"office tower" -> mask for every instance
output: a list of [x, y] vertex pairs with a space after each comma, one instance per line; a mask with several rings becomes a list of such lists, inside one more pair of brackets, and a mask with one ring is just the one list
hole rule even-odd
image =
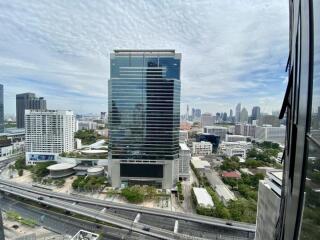
[[244, 108], [241, 110], [240, 117], [240, 122], [243, 123], [247, 123], [248, 121], [248, 110], [247, 112], [246, 108]]
[[235, 119], [237, 123], [240, 122], [240, 118], [241, 108], [241, 103], [238, 103], [236, 107], [235, 114], [235, 118], [237, 119]]
[[111, 178], [112, 186], [117, 187], [134, 184], [150, 184], [167, 189], [172, 187], [177, 180], [178, 174], [179, 145], [180, 111], [180, 72], [181, 54], [171, 50], [116, 50], [111, 55], [111, 67], [109, 83], [108, 111], [110, 133], [109, 150], [109, 173]]
[[226, 122], [228, 117], [226, 112], [224, 112], [222, 118], [223, 121]]
[[37, 98], [34, 93], [24, 93], [20, 94], [16, 94], [16, 116], [17, 128], [24, 128], [25, 126], [24, 118], [25, 116], [25, 110], [27, 109], [42, 110], [46, 110], [46, 100], [43, 99], [45, 98], [39, 97], [41, 98]]
[[25, 110], [25, 136], [26, 158], [27, 165], [32, 165], [44, 161], [56, 160], [59, 153], [65, 152], [69, 152], [74, 150], [75, 117], [72, 111], [48, 110], [40, 111], [42, 110]]
[[274, 240], [275, 238], [276, 227], [279, 215], [280, 209], [281, 194], [282, 178], [283, 173], [281, 169], [267, 172], [267, 176], [265, 180], [260, 180], [259, 185], [258, 197], [257, 210], [257, 215], [256, 240]]
[[0, 84], [0, 133], [3, 133], [4, 131], [4, 97], [3, 86], [4, 85]]
[[232, 118], [233, 116], [233, 111], [234, 110], [230, 109], [230, 116], [228, 117]]
[[191, 152], [190, 148], [188, 147], [186, 143], [180, 143], [179, 146], [180, 146], [179, 159], [179, 179], [184, 180], [188, 180], [190, 177], [190, 173], [189, 175], [190, 170]]
[[189, 105], [187, 105], [187, 111], [186, 116], [186, 120], [189, 121]]
[[195, 117], [199, 120], [201, 117], [201, 109], [195, 109]]
[[203, 127], [208, 126], [212, 126], [214, 123], [214, 118], [211, 113], [203, 113], [201, 116], [201, 126]]
[[258, 106], [254, 106], [252, 109], [251, 121], [252, 120], [258, 120], [260, 117], [260, 107]]

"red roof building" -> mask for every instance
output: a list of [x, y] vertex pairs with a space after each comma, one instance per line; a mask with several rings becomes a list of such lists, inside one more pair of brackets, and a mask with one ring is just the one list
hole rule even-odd
[[223, 171], [221, 175], [223, 178], [228, 178], [241, 179], [241, 173], [238, 171], [233, 171], [229, 172], [227, 171]]

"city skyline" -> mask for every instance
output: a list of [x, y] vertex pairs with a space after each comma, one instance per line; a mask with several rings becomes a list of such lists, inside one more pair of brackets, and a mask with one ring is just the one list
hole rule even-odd
[[[147, 2], [137, 1], [124, 4], [120, 2], [111, 4], [98, 2], [83, 3], [75, 8], [71, 2], [59, 3], [55, 1], [35, 4], [31, 2], [27, 4], [11, 2], [1, 6], [0, 17], [5, 20], [0, 23], [0, 29], [3, 34], [0, 37], [0, 74], [1, 82], [5, 87], [5, 114], [15, 114], [15, 95], [19, 93], [33, 92], [50, 100], [48, 109], [71, 109], [78, 113], [107, 111], [107, 88], [105, 81], [109, 75], [109, 53], [116, 48], [140, 49], [144, 48], [175, 49], [184, 55], [182, 73], [182, 104], [181, 109], [185, 109], [187, 104], [193, 104], [204, 112], [216, 112], [227, 111], [239, 101], [250, 110], [252, 102], [260, 106], [266, 113], [280, 108], [287, 79], [284, 70], [287, 58], [288, 15], [286, 2], [272, 1], [266, 4], [262, 1], [244, 1], [237, 3], [226, 1], [195, 1], [185, 5], [180, 2]], [[152, 31], [156, 26], [159, 31]]]

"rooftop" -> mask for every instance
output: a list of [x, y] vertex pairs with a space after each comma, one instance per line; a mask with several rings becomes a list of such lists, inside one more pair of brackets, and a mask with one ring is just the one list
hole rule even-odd
[[173, 49], [116, 49], [115, 48], [114, 53], [175, 53], [175, 50]]
[[53, 171], [66, 170], [72, 168], [73, 168], [77, 165], [76, 164], [66, 163], [57, 163], [59, 164], [55, 164], [47, 167], [48, 170]]
[[210, 168], [210, 163], [208, 161], [202, 160], [198, 157], [192, 157], [191, 161], [193, 165], [196, 169], [201, 169]]
[[205, 188], [200, 188], [194, 187], [193, 190], [196, 197], [197, 201], [198, 204], [203, 206], [206, 207], [214, 207], [214, 204], [211, 197]]
[[186, 143], [179, 143], [181, 150], [186, 150], [184, 151], [190, 150]]
[[221, 175], [223, 176], [221, 177], [228, 178], [241, 178], [241, 176], [240, 172], [236, 171], [230, 171], [232, 172], [224, 171], [223, 171]]
[[224, 185], [216, 185], [215, 190], [219, 196], [224, 198], [227, 201], [236, 199], [235, 198], [235, 196], [232, 191], [231, 191]]

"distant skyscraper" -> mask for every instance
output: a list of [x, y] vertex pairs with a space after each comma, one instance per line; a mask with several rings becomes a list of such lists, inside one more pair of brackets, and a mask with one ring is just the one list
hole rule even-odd
[[241, 108], [241, 103], [238, 103], [236, 107], [235, 114], [236, 122], [240, 122], [240, 118]]
[[234, 117], [233, 116], [233, 111], [234, 110], [230, 109], [230, 118]]
[[248, 121], [248, 112], [246, 108], [244, 108], [241, 110], [240, 117], [240, 122], [245, 123], [249, 122]]
[[0, 133], [3, 133], [4, 131], [4, 95], [3, 86], [4, 85], [0, 84]]
[[258, 120], [260, 117], [260, 107], [258, 106], [254, 106], [252, 109], [252, 113], [251, 120]]
[[227, 114], [228, 113], [224, 112], [222, 118], [222, 119], [225, 123], [227, 120]]
[[187, 112], [186, 119], [188, 122], [189, 118], [189, 105], [187, 105]]
[[24, 93], [20, 94], [16, 94], [16, 116], [17, 128], [24, 128], [25, 126], [24, 118], [25, 116], [25, 110], [29, 109], [30, 110], [46, 110], [46, 100], [43, 99], [45, 98], [39, 97], [41, 98], [37, 98], [34, 93]]
[[108, 101], [108, 111], [110, 136], [109, 145], [109, 170], [112, 186], [118, 187], [122, 185], [143, 184], [150, 184], [167, 189], [171, 188], [177, 180], [178, 175], [180, 112], [180, 71], [181, 55], [173, 50], [116, 50], [110, 56], [111, 69], [110, 73]]
[[192, 120], [195, 121], [199, 121], [201, 118], [201, 109], [198, 109], [192, 108]]

